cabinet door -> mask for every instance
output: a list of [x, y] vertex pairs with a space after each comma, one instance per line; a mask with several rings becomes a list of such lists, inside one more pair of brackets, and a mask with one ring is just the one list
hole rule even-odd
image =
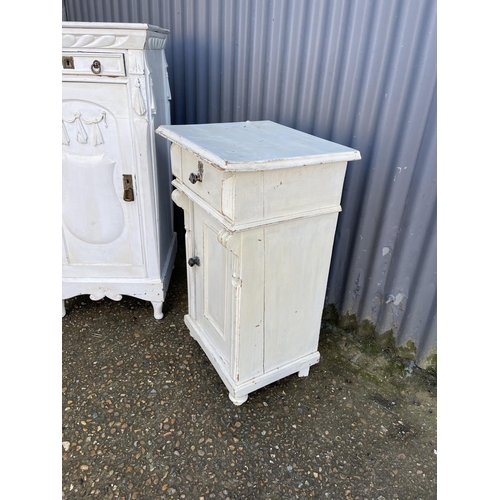
[[237, 265], [238, 258], [219, 242], [218, 236], [223, 228], [220, 224], [194, 203], [194, 212], [192, 233], [193, 237], [188, 249], [192, 253], [186, 257], [199, 257], [199, 264], [187, 268], [195, 291], [192, 295], [195, 304], [190, 313], [201, 329], [209, 342], [217, 349], [224, 364], [228, 366], [231, 361], [231, 337], [236, 328], [234, 321], [238, 315], [234, 312], [239, 306], [239, 288], [234, 286], [233, 270]]
[[[145, 277], [145, 269], [141, 242], [139, 208], [141, 194], [137, 189], [133, 139], [127, 83], [74, 82], [63, 82], [62, 125], [63, 158], [62, 165], [63, 259], [63, 277]], [[129, 201], [124, 200], [124, 175], [131, 176], [134, 199]]]

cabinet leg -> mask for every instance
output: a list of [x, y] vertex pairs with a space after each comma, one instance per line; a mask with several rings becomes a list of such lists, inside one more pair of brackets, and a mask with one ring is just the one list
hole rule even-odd
[[234, 404], [238, 406], [244, 403], [248, 398], [248, 394], [244, 395], [245, 396], [236, 397], [231, 394], [229, 394], [229, 398]]
[[308, 367], [303, 368], [298, 372], [298, 376], [301, 377], [305, 377], [309, 375], [310, 366], [306, 366]]
[[65, 301], [66, 300], [62, 299], [62, 316], [63, 318], [66, 314]]
[[162, 310], [163, 306], [163, 302], [157, 301], [153, 301], [150, 303], [152, 303], [154, 310], [154, 317], [159, 320], [163, 318], [164, 315], [163, 314]]

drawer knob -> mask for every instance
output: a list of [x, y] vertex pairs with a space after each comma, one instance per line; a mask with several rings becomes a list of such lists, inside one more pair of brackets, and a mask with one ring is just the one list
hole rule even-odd
[[189, 266], [192, 267], [195, 265], [200, 266], [200, 260], [198, 256], [197, 256], [190, 258], [188, 261]]
[[197, 182], [202, 182], [203, 176], [203, 163], [200, 161], [198, 161], [198, 172], [197, 174], [193, 173], [191, 173], [189, 177], [189, 181], [193, 184]]
[[96, 60], [94, 60], [91, 66], [91, 69], [94, 74], [99, 74], [101, 71], [101, 65], [100, 61]]

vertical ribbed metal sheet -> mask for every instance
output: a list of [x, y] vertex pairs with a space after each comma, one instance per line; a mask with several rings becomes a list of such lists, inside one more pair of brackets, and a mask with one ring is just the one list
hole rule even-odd
[[172, 122], [176, 124], [260, 120], [268, 119], [360, 150], [363, 158], [348, 167], [329, 280], [327, 302], [335, 304], [340, 311], [355, 314], [359, 321], [370, 319], [380, 334], [391, 329], [400, 345], [411, 339], [418, 346], [417, 360], [421, 361], [436, 348], [436, 0], [65, 0], [67, 19], [73, 21], [144, 22], [168, 28], [171, 32], [166, 50], [172, 94]]

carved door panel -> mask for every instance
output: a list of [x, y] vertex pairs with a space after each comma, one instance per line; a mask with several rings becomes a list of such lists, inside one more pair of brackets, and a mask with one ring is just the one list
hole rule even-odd
[[[140, 194], [137, 189], [132, 129], [128, 100], [127, 86], [123, 83], [109, 83], [63, 82], [62, 122], [62, 152], [63, 276], [65, 268], [71, 277], [107, 276], [112, 277], [140, 277], [145, 275], [139, 218]], [[132, 184], [133, 196], [124, 196], [124, 175], [131, 176], [128, 185]]]
[[191, 251], [193, 257], [198, 257], [199, 263], [192, 266], [188, 272], [194, 273], [195, 293], [195, 304], [194, 311], [197, 321], [204, 333], [219, 352], [226, 365], [230, 363], [231, 333], [234, 326], [233, 308], [236, 298], [236, 289], [232, 285], [232, 270], [236, 257], [219, 242], [219, 235], [223, 229], [221, 225], [194, 203], [193, 232], [193, 247]]

